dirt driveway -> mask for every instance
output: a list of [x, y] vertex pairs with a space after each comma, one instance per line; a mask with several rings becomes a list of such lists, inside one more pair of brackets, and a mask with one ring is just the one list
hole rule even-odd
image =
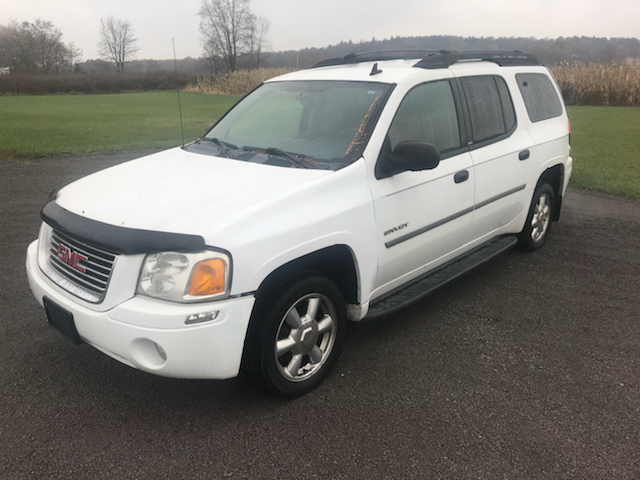
[[435, 296], [385, 321], [352, 325], [344, 353], [332, 375], [321, 388], [295, 401], [283, 402], [255, 390], [241, 381], [182, 381], [156, 377], [128, 368], [87, 346], [76, 347], [44, 323], [44, 314], [30, 294], [24, 270], [25, 247], [36, 237], [40, 222], [38, 215], [50, 191], [92, 171], [131, 158], [132, 154], [0, 162], [0, 442], [0, 479], [57, 478], [119, 479], [132, 478], [332, 479], [525, 478], [632, 479], [640, 474], [640, 202], [570, 190], [560, 224], [555, 224], [547, 246], [531, 255], [512, 251], [450, 285]]

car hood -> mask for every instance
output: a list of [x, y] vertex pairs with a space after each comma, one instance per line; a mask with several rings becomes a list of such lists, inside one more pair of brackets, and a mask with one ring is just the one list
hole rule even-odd
[[285, 198], [306, 183], [330, 174], [331, 171], [271, 166], [187, 152], [180, 148], [176, 148], [125, 163], [93, 174], [68, 185], [59, 192], [56, 201], [62, 208], [82, 216], [105, 223], [130, 228], [201, 235], [206, 238], [209, 231], [244, 212], [254, 211], [272, 200]]

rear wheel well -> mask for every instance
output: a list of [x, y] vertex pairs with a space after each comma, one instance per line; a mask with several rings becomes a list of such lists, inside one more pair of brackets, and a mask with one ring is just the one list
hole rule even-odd
[[559, 221], [562, 203], [562, 188], [564, 180], [564, 166], [560, 164], [546, 170], [540, 177], [536, 186], [536, 190], [541, 185], [546, 183], [550, 185], [554, 192], [555, 198], [555, 202], [552, 220], [555, 221]]

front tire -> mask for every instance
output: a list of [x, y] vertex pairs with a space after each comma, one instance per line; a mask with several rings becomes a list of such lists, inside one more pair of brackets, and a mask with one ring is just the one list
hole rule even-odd
[[537, 187], [533, 197], [528, 216], [523, 231], [519, 234], [518, 244], [521, 249], [529, 251], [535, 251], [543, 246], [551, 228], [555, 201], [555, 195], [552, 187], [548, 184], [542, 184]]
[[342, 294], [336, 285], [325, 277], [309, 276], [297, 276], [282, 283], [258, 300], [252, 321], [248, 348], [249, 366], [254, 376], [274, 394], [284, 397], [297, 397], [314, 389], [325, 379], [336, 362], [343, 343], [346, 331], [346, 308]]

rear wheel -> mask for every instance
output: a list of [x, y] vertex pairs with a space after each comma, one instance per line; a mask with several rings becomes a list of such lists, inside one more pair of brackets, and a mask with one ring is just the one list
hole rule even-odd
[[548, 235], [551, 228], [555, 196], [553, 189], [549, 184], [543, 184], [538, 186], [534, 194], [525, 226], [519, 237], [519, 247], [525, 250], [532, 251], [539, 249], [544, 243]]
[[250, 367], [253, 373], [271, 392], [284, 397], [295, 397], [306, 393], [318, 386], [326, 377], [336, 361], [344, 339], [346, 327], [346, 308], [341, 292], [335, 284], [326, 278], [310, 276], [298, 276], [282, 283], [263, 298], [259, 299], [252, 322], [249, 345]]

